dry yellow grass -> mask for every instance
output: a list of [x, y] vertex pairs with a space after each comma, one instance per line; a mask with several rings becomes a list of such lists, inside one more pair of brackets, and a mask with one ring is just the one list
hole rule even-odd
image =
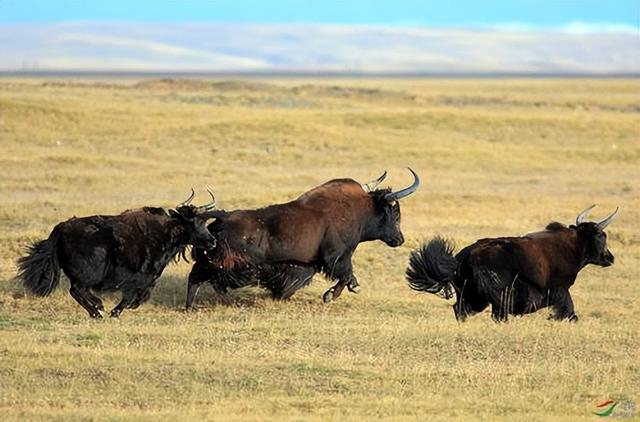
[[[80, 81], [0, 80], [0, 419], [7, 420], [442, 420], [592, 421], [596, 404], [608, 398], [640, 402], [639, 305], [640, 211], [640, 80], [307, 80], [257, 81]], [[287, 303], [272, 302], [264, 292], [251, 289], [234, 293], [235, 306], [218, 305], [210, 288], [203, 289], [199, 302], [207, 308], [195, 314], [183, 313], [188, 263], [168, 267], [149, 302], [136, 311], [126, 311], [120, 320], [91, 321], [63, 288], [47, 299], [28, 298], [14, 278], [16, 260], [26, 243], [47, 236], [55, 224], [74, 215], [113, 213], [143, 205], [172, 206], [185, 197], [190, 187], [213, 186], [223, 208], [254, 207], [287, 200], [333, 177], [352, 177], [364, 182], [388, 168], [393, 187], [410, 181], [407, 164], [418, 170], [424, 182], [418, 193], [402, 202], [405, 246], [393, 250], [379, 243], [363, 244], [355, 255], [355, 270], [364, 290], [359, 296], [347, 294], [327, 307], [320, 299], [328, 284], [321, 277]], [[595, 219], [621, 205], [620, 217], [608, 228], [610, 247], [617, 259], [613, 268], [585, 268], [572, 290], [580, 322], [576, 325], [546, 321], [547, 311], [495, 325], [487, 312], [458, 325], [447, 301], [409, 291], [403, 278], [408, 252], [422, 240], [437, 233], [451, 236], [460, 247], [480, 237], [521, 234], [541, 229], [552, 219], [570, 223], [580, 209], [596, 202]]]

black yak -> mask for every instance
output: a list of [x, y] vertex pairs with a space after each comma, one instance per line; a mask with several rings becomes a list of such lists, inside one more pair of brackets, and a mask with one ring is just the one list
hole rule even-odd
[[119, 215], [112, 216], [102, 215], [70, 219], [55, 226], [48, 239], [37, 242], [28, 248], [28, 254], [18, 260], [18, 277], [32, 294], [39, 296], [47, 296], [55, 290], [59, 283], [61, 268], [70, 280], [70, 295], [94, 318], [102, 318], [103, 303], [94, 293], [108, 291], [122, 291], [121, 302], [109, 314], [117, 318], [125, 308], [135, 309], [149, 298], [156, 280], [161, 274], [168, 262], [188, 245], [208, 247], [215, 245], [215, 239], [206, 228], [206, 220], [211, 218], [215, 202], [199, 207], [189, 205], [194, 195], [193, 189], [190, 197], [174, 209], [145, 207], [140, 209], [128, 210]]
[[268, 288], [275, 299], [287, 299], [310, 282], [316, 272], [322, 272], [328, 278], [337, 282], [322, 297], [326, 303], [338, 298], [345, 286], [352, 292], [358, 292], [358, 282], [352, 271], [352, 256], [360, 242], [381, 240], [391, 247], [400, 246], [404, 241], [400, 226], [400, 206], [398, 201], [414, 192], [419, 186], [419, 176], [410, 169], [415, 181], [407, 188], [394, 192], [389, 189], [375, 189], [386, 177], [386, 172], [376, 180], [364, 185], [350, 179], [334, 179], [307, 192], [294, 201], [254, 210], [218, 211], [216, 218], [208, 227], [218, 242], [215, 248], [194, 248], [195, 265], [190, 273], [186, 307], [192, 308], [199, 288], [203, 282], [210, 282], [216, 291], [226, 300], [228, 290], [249, 285], [258, 285]]
[[533, 233], [520, 237], [509, 237], [479, 240], [453, 256], [454, 248], [450, 242], [438, 237], [411, 253], [406, 275], [409, 285], [415, 290], [438, 294], [448, 299], [455, 293], [457, 300], [453, 307], [456, 318], [460, 321], [491, 306], [493, 320], [506, 321], [509, 315], [519, 315], [531, 313], [551, 305], [554, 311], [553, 319], [577, 321], [573, 303], [569, 290], [581, 269], [589, 264], [606, 267], [613, 264], [614, 257], [607, 247], [605, 229], [613, 219], [618, 209], [598, 223], [584, 221], [587, 214], [594, 206], [590, 206], [579, 214], [574, 225], [568, 227], [556, 222], [549, 224], [545, 231]]

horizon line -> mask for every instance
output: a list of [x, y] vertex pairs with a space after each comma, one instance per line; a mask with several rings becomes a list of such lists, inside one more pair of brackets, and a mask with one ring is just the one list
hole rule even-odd
[[120, 70], [116, 69], [86, 70], [54, 69], [6, 69], [0, 71], [0, 78], [15, 77], [121, 77], [125, 78], [146, 77], [167, 77], [178, 78], [201, 77], [247, 77], [266, 78], [273, 77], [310, 78], [316, 77], [339, 78], [345, 77], [366, 78], [488, 78], [494, 77], [499, 78], [604, 78], [628, 78], [633, 79], [640, 78], [640, 72], [621, 72], [567, 71], [540, 72], [522, 71], [487, 71], [483, 72], [473, 71], [449, 71], [445, 72], [431, 71], [407, 71], [387, 72], [359, 70], [354, 71], [296, 70], [266, 70], [262, 71], [246, 70], [205, 71], [197, 70], [192, 71], [186, 70], [175, 71], [169, 70]]

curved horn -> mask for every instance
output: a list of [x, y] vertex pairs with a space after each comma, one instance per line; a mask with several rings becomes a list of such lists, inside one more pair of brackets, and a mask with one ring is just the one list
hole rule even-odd
[[616, 207], [615, 211], [613, 212], [608, 216], [599, 222], [597, 224], [598, 229], [603, 230], [610, 224], [616, 215], [620, 207]]
[[186, 206], [190, 204], [193, 199], [195, 195], [194, 189], [192, 187], [191, 189], [191, 193], [189, 197], [184, 201], [177, 206], [177, 207]]
[[384, 199], [390, 202], [398, 200], [403, 198], [411, 194], [416, 191], [419, 186], [420, 182], [420, 178], [415, 171], [408, 167], [408, 170], [413, 174], [414, 178], [413, 184], [408, 187], [403, 189], [396, 192], [392, 192], [385, 195]]
[[210, 195], [212, 199], [213, 200], [209, 203], [202, 206], [202, 208], [206, 211], [208, 211], [214, 209], [216, 204], [216, 200], [214, 195], [212, 191], [209, 187], [207, 187], [207, 191]]
[[582, 211], [580, 212], [576, 218], [576, 226], [579, 225], [584, 222], [584, 220], [588, 214], [596, 205], [595, 204], [586, 208]]
[[377, 178], [366, 183], [361, 185], [364, 190], [368, 192], [371, 192], [376, 189], [379, 184], [385, 179], [387, 175], [387, 171], [385, 170], [382, 174], [382, 175]]

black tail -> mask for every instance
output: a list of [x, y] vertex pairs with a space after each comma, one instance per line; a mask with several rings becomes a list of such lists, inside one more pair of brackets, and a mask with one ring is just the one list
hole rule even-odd
[[39, 296], [48, 296], [56, 289], [59, 283], [60, 275], [60, 268], [57, 256], [57, 246], [59, 234], [59, 226], [55, 226], [48, 239], [40, 241], [28, 247], [28, 254], [18, 259], [18, 278], [22, 280], [29, 291], [33, 294]]
[[440, 295], [447, 299], [453, 297], [452, 284], [458, 266], [458, 262], [453, 255], [454, 249], [453, 244], [449, 241], [440, 237], [436, 237], [427, 244], [423, 244], [422, 247], [412, 252], [410, 256], [409, 265], [406, 271], [406, 277], [412, 289]]

